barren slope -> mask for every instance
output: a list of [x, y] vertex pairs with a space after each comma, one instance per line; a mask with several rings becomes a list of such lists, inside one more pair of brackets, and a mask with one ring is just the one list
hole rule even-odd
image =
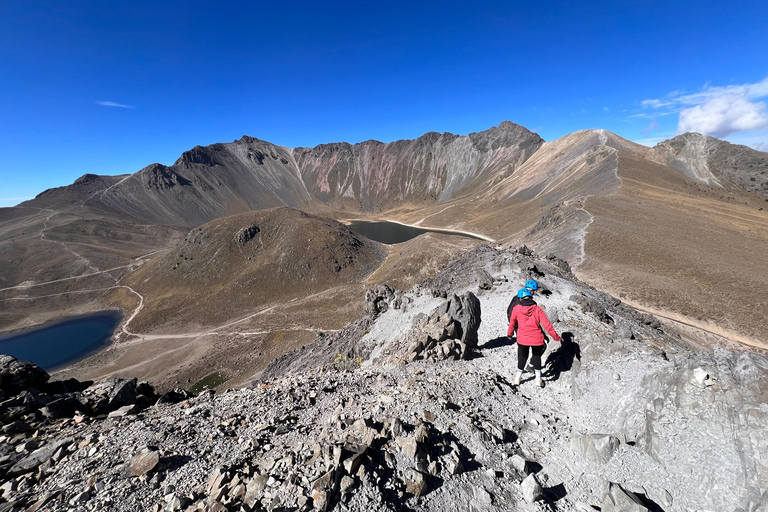
[[364, 238], [338, 222], [309, 215], [294, 209], [278, 208], [240, 214], [220, 219], [191, 230], [181, 245], [135, 272], [127, 282], [147, 297], [144, 309], [131, 326], [144, 332], [158, 326], [218, 325], [239, 316], [239, 312], [255, 310], [286, 298], [312, 294], [330, 287], [360, 279], [377, 267], [386, 255], [381, 245]]
[[721, 334], [737, 333], [753, 343], [765, 345], [763, 341], [768, 317], [768, 213], [761, 211], [763, 200], [750, 194], [731, 193], [693, 181], [669, 168], [623, 152], [619, 158], [619, 175], [623, 185], [613, 196], [594, 196], [586, 201], [585, 209], [595, 217], [586, 237], [586, 260], [578, 268], [579, 277], [622, 298], [671, 316], [679, 315], [681, 320]]

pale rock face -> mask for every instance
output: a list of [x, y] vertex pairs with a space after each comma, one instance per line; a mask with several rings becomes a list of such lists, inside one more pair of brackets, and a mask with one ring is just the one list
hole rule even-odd
[[650, 155], [654, 159], [678, 169], [691, 178], [708, 185], [723, 187], [727, 181], [753, 193], [768, 197], [768, 153], [758, 151], [748, 147], [731, 143], [697, 133], [686, 133], [655, 145]]

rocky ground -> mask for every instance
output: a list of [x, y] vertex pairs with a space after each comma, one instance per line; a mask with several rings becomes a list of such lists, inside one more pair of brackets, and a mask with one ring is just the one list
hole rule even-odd
[[[2, 377], [5, 435], [0, 438], [1, 510], [246, 510], [582, 510], [700, 510], [755, 511], [768, 509], [767, 360], [764, 356], [716, 348], [712, 353], [694, 348], [654, 320], [575, 280], [567, 264], [555, 258], [537, 258], [526, 249], [502, 251], [480, 246], [447, 265], [439, 275], [404, 293], [379, 285], [368, 294], [364, 318], [274, 362], [248, 388], [189, 396], [174, 393], [159, 400], [149, 386], [117, 380], [83, 389], [22, 380], [13, 376], [36, 371], [6, 360]], [[520, 387], [512, 384], [517, 362], [515, 343], [506, 337], [506, 306], [514, 291], [530, 276], [540, 281], [543, 293], [536, 297], [565, 341], [548, 343], [544, 389], [536, 388], [527, 372]], [[133, 388], [135, 404], [121, 405], [116, 388]], [[51, 402], [65, 398], [70, 407], [49, 412]]]

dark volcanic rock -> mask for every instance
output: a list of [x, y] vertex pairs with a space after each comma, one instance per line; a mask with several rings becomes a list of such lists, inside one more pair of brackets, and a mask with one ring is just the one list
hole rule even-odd
[[31, 387], [39, 388], [45, 385], [50, 377], [47, 372], [35, 364], [29, 361], [20, 361], [15, 357], [8, 355], [0, 355], [0, 389], [10, 391], [15, 391]]

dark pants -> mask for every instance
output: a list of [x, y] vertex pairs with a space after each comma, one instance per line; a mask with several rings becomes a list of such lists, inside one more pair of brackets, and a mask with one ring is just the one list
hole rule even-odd
[[518, 349], [518, 370], [524, 370], [529, 353], [529, 348], [531, 353], [531, 362], [535, 370], [541, 370], [541, 357], [546, 349], [546, 345], [536, 346], [532, 346], [522, 345], [518, 343], [517, 345]]

